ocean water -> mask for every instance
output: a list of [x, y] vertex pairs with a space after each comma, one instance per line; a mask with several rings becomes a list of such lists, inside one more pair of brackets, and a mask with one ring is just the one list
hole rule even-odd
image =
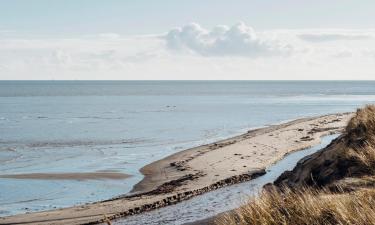
[[138, 169], [149, 163], [184, 149], [242, 133], [250, 129], [297, 118], [339, 112], [353, 111], [358, 107], [375, 102], [375, 82], [371, 81], [186, 81], [0, 81], [0, 175], [31, 173], [72, 173], [79, 172], [116, 171], [132, 175], [130, 178], [122, 180], [23, 180], [0, 178], [0, 216], [64, 207], [106, 199], [129, 192], [135, 184], [143, 178]]

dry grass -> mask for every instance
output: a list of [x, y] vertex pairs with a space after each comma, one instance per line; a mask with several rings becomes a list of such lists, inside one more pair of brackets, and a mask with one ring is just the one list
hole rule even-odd
[[363, 167], [367, 169], [369, 174], [375, 174], [375, 105], [368, 105], [365, 107], [357, 110], [356, 114], [349, 122], [346, 128], [347, 143], [347, 147], [346, 152], [350, 157], [353, 157], [359, 161]]
[[332, 225], [336, 224], [349, 225], [353, 224], [362, 225], [368, 225], [375, 224], [375, 190], [371, 189], [358, 191], [349, 193], [333, 194], [325, 190], [302, 189], [298, 191], [288, 191], [281, 193], [276, 191], [266, 192], [262, 193], [258, 198], [254, 199], [244, 206], [219, 218], [216, 222], [219, 225], [277, 225], [281, 224], [290, 225]]
[[349, 152], [349, 155], [357, 160], [362, 167], [362, 170], [367, 172], [368, 175], [372, 175], [375, 174], [375, 145], [371, 144], [367, 144], [367, 146], [359, 150], [354, 150]]
[[349, 168], [349, 171], [356, 171], [356, 174], [348, 173], [334, 184], [337, 185], [344, 184], [338, 187], [339, 192], [331, 192], [326, 188], [318, 189], [310, 187], [305, 187], [297, 189], [282, 188], [282, 192], [278, 190], [265, 191], [255, 198], [249, 200], [249, 202], [240, 208], [217, 219], [216, 223], [220, 225], [311, 225], [332, 225], [336, 224], [343, 225], [349, 225], [353, 224], [362, 225], [375, 225], [375, 190], [374, 186], [375, 178], [375, 105], [369, 105], [362, 109], [358, 109], [356, 114], [349, 122], [346, 129], [345, 137], [346, 142], [343, 148], [338, 148], [335, 157], [339, 158], [341, 162]]
[[371, 144], [375, 144], [375, 105], [368, 105], [365, 107], [357, 110], [356, 114], [349, 122], [346, 128], [346, 134], [348, 138], [349, 144], [348, 142], [349, 147], [360, 148], [369, 143]]

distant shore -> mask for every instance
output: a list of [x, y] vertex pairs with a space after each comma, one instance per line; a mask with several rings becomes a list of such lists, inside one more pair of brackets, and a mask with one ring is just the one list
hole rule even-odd
[[274, 125], [264, 128], [256, 129], [235, 137], [182, 151], [143, 167], [141, 171], [145, 176], [141, 182], [134, 186], [132, 193], [112, 199], [100, 202], [51, 211], [32, 213], [0, 218], [0, 224], [93, 224], [103, 222], [107, 219], [114, 219], [139, 213], [179, 202], [200, 194], [225, 186], [250, 180], [266, 173], [266, 168], [281, 159], [289, 153], [310, 147], [319, 143], [322, 136], [340, 132], [351, 117], [352, 113], [342, 113], [316, 117], [300, 119], [278, 125]]

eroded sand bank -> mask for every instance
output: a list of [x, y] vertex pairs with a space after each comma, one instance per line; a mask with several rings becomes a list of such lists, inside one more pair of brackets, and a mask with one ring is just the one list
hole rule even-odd
[[337, 114], [311, 118], [300, 119], [290, 122], [250, 131], [241, 135], [211, 144], [201, 146], [180, 152], [146, 166], [141, 171], [145, 176], [144, 180], [135, 186], [131, 195], [126, 195], [106, 201], [89, 204], [51, 211], [33, 213], [1, 218], [0, 224], [93, 224], [103, 222], [105, 217], [112, 219], [139, 213], [179, 202], [197, 195], [225, 186], [249, 180], [264, 174], [267, 167], [284, 157], [288, 153], [310, 147], [320, 142], [320, 136], [341, 132], [352, 114], [346, 114]]

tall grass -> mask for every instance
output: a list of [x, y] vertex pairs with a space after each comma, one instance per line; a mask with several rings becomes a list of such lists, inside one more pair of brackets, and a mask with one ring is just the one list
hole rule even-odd
[[375, 105], [368, 105], [365, 107], [357, 110], [356, 114], [349, 122], [346, 128], [347, 149], [343, 152], [361, 162], [357, 165], [361, 165], [365, 171], [369, 174], [375, 174]]
[[375, 105], [368, 105], [365, 107], [357, 110], [356, 114], [349, 122], [346, 128], [346, 135], [348, 139], [348, 147], [360, 148], [369, 143], [371, 144], [375, 144]]
[[359, 225], [375, 225], [375, 189], [366, 189], [349, 193], [334, 194], [326, 190], [321, 190], [304, 188], [297, 191], [292, 191], [288, 190], [283, 193], [276, 191], [270, 191], [262, 193], [258, 198], [252, 199], [245, 205], [236, 210], [217, 219], [216, 223], [219, 225], [303, 225], [350, 225], [354, 224]]

